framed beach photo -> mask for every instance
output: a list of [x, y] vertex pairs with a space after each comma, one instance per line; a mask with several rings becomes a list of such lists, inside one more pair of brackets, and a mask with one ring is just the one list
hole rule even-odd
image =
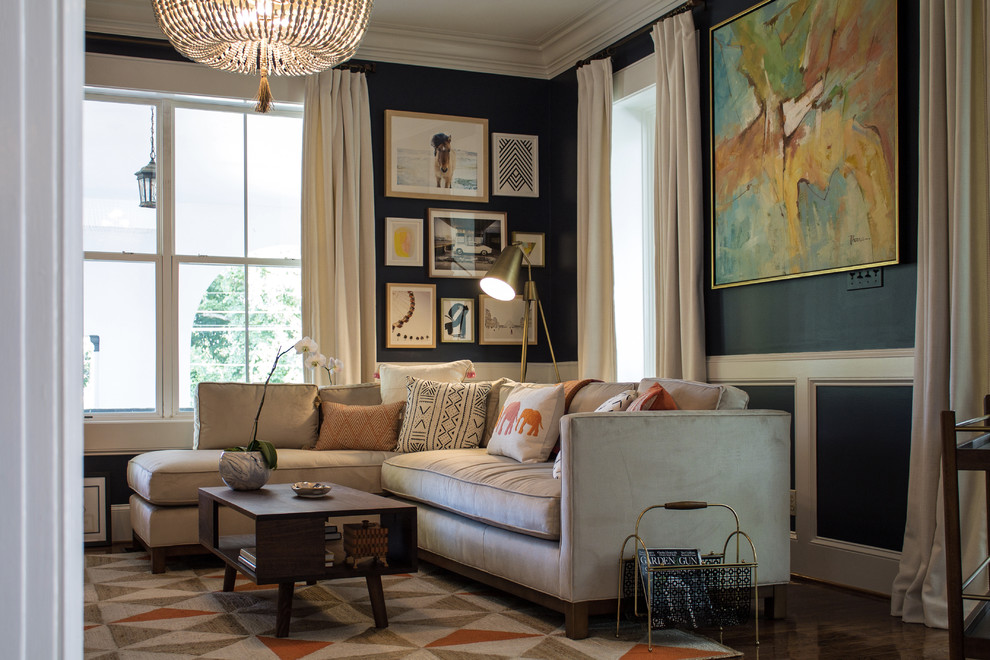
[[441, 326], [440, 331], [441, 341], [447, 343], [474, 343], [474, 327], [475, 301], [471, 298], [441, 298], [440, 315]]
[[436, 348], [436, 286], [431, 284], [400, 284], [386, 283], [386, 348]]
[[502, 212], [441, 209], [429, 209], [428, 247], [429, 253], [429, 276], [440, 278], [482, 278], [495, 262], [506, 244], [506, 214]]
[[387, 217], [385, 228], [385, 242], [384, 249], [386, 266], [423, 266], [423, 220], [419, 218], [399, 218]]
[[[483, 294], [479, 294], [479, 344], [521, 344], [525, 304], [521, 295], [516, 297], [511, 301], [502, 301]], [[530, 303], [528, 335], [528, 344], [533, 345], [537, 344], [536, 317], [536, 301]]]
[[471, 202], [487, 202], [489, 198], [488, 185], [488, 119], [418, 113], [395, 110], [385, 110], [386, 145], [386, 196], [428, 199], [446, 199]]
[[545, 267], [545, 233], [519, 232], [512, 232], [512, 243], [521, 243], [520, 247], [523, 251], [533, 267]]

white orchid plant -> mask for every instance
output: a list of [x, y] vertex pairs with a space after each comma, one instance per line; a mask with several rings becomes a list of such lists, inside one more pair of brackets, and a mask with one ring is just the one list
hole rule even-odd
[[339, 372], [343, 365], [342, 361], [336, 358], [326, 356], [320, 352], [318, 343], [308, 337], [304, 337], [293, 346], [297, 352], [304, 354], [304, 365], [310, 369], [317, 369], [322, 368], [326, 370], [330, 384], [333, 385], [333, 378], [335, 373]]
[[259, 419], [264, 405], [268, 386], [282, 356], [293, 350], [298, 354], [302, 354], [305, 366], [312, 369], [321, 368], [326, 369], [331, 383], [333, 385], [333, 376], [344, 365], [339, 359], [327, 357], [320, 353], [318, 344], [308, 336], [303, 338], [285, 350], [279, 350], [272, 367], [265, 381], [261, 399], [257, 413], [255, 417], [251, 441], [244, 447], [235, 447], [226, 449], [226, 451], [243, 451], [248, 452], [257, 451], [261, 453], [269, 469], [277, 469], [277, 451], [272, 443], [257, 439]]

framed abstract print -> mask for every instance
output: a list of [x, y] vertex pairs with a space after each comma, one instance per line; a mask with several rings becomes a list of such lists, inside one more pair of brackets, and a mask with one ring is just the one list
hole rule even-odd
[[442, 298], [440, 307], [441, 341], [447, 343], [474, 343], [475, 328], [475, 302], [473, 298]]
[[711, 81], [712, 287], [717, 288], [898, 263], [898, 118], [896, 4], [887, 0], [768, 0], [711, 28]]
[[401, 218], [387, 217], [385, 228], [385, 242], [384, 249], [386, 266], [423, 266], [423, 220], [419, 218]]

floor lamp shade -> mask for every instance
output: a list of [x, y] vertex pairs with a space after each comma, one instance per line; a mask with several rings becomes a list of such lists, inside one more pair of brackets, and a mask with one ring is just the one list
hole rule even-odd
[[519, 284], [521, 276], [523, 253], [517, 245], [509, 245], [500, 255], [492, 267], [481, 281], [480, 285], [483, 291], [494, 298], [504, 301], [510, 300], [516, 296], [519, 289]]
[[527, 275], [523, 281], [522, 265], [525, 256], [519, 244], [513, 244], [504, 249], [492, 267], [481, 281], [480, 285], [484, 292], [496, 299], [505, 301], [512, 300], [521, 289], [524, 303], [523, 325], [521, 337], [521, 366], [520, 381], [525, 382], [527, 369], [527, 347], [529, 334], [530, 308], [532, 303], [536, 303], [547, 339], [557, 381], [560, 382], [559, 372], [542, 304], [537, 294], [535, 284], [532, 279], [531, 265], [527, 262]]

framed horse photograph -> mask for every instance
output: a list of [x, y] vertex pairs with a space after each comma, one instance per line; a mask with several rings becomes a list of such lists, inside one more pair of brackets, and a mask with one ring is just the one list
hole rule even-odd
[[474, 211], [430, 208], [429, 213], [428, 241], [429, 259], [429, 276], [437, 278], [482, 278], [493, 265], [506, 244], [506, 212]]
[[430, 114], [393, 110], [385, 110], [386, 147], [386, 196], [426, 199], [446, 199], [470, 202], [485, 202], [489, 201], [488, 178], [488, 119]]

